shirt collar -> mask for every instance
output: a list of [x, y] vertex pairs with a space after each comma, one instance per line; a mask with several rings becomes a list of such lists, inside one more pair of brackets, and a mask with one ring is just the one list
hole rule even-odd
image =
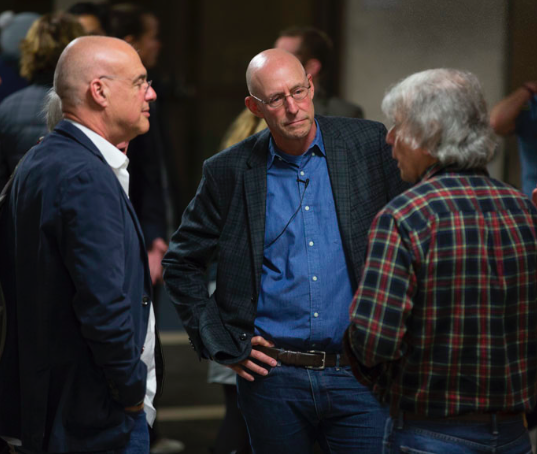
[[126, 169], [129, 163], [129, 160], [125, 154], [101, 136], [85, 126], [72, 120], [66, 119], [71, 123], [82, 131], [93, 143], [101, 153], [108, 164], [114, 169]]
[[436, 175], [441, 173], [454, 172], [467, 172], [469, 171], [473, 173], [483, 174], [488, 176], [488, 169], [484, 168], [460, 169], [457, 165], [453, 164], [447, 165], [443, 165], [438, 162], [436, 162], [427, 169], [423, 174], [419, 181], [425, 181], [430, 179]]
[[[269, 144], [269, 153], [267, 163], [267, 169], [269, 169], [273, 164], [275, 158], [278, 157], [287, 162], [290, 162], [294, 164], [298, 164], [295, 162], [291, 162], [292, 158], [287, 154], [280, 150], [275, 143], [273, 139], [272, 135], [270, 135]], [[317, 148], [318, 153], [324, 156], [326, 155], [321, 130], [317, 121], [315, 119], [316, 127], [316, 134], [313, 140], [308, 149], [300, 158], [306, 155], [311, 152], [314, 147], [318, 147]]]

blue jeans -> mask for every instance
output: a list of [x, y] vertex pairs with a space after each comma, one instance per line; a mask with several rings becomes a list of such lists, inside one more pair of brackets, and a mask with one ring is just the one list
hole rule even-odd
[[528, 432], [523, 423], [522, 418], [498, 422], [494, 431], [494, 423], [446, 420], [412, 421], [402, 421], [402, 418], [389, 418], [386, 422], [383, 454], [402, 453], [427, 454], [441, 453], [458, 454], [484, 453], [513, 454], [531, 454], [531, 446]]
[[317, 440], [325, 453], [366, 453], [377, 454], [381, 452], [383, 429], [388, 413], [387, 409], [381, 406], [369, 390], [356, 381], [349, 367], [329, 368], [322, 370], [310, 370], [305, 368], [282, 365], [272, 368], [266, 377], [255, 376], [255, 382], [250, 382], [240, 377], [237, 378], [238, 394], [238, 402], [246, 422], [254, 454], [304, 454], [313, 453], [313, 445]]
[[131, 432], [129, 440], [127, 444], [123, 449], [119, 451], [119, 454], [148, 454], [150, 451], [150, 443], [149, 428], [147, 423], [145, 411], [141, 411], [136, 413], [128, 413], [134, 419], [135, 423]]

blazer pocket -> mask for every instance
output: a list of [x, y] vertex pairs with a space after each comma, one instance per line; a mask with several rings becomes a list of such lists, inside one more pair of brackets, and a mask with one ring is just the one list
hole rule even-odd
[[124, 424], [126, 416], [124, 411], [120, 404], [114, 401], [111, 397], [107, 382], [103, 372], [89, 365], [77, 364], [73, 371], [73, 379], [69, 387], [66, 391], [66, 408], [64, 412], [64, 425], [72, 431], [77, 432], [91, 430], [103, 430]]

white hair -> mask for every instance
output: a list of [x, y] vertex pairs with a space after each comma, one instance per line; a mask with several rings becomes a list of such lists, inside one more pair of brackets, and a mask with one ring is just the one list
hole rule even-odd
[[479, 81], [472, 73], [451, 69], [433, 69], [414, 74], [406, 78], [388, 90], [382, 102], [382, 110], [391, 122], [397, 125], [401, 139], [413, 147], [425, 149], [443, 165], [456, 165], [460, 168], [483, 168], [493, 157], [496, 146], [496, 138], [489, 124], [488, 111]]
[[53, 130], [59, 122], [63, 119], [62, 104], [61, 100], [53, 87], [47, 93], [46, 97], [44, 102], [43, 113], [46, 119], [47, 128], [49, 132]]

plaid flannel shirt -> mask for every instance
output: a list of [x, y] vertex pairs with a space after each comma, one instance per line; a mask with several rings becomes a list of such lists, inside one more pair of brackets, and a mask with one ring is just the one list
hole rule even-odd
[[428, 170], [419, 184], [392, 200], [375, 218], [370, 229], [368, 253], [360, 285], [350, 308], [351, 322], [346, 339], [355, 356], [354, 373], [361, 382], [373, 387], [383, 401], [390, 402], [392, 415], [399, 410], [438, 417], [474, 412], [506, 411], [527, 412], [535, 406], [537, 374], [537, 210], [522, 193], [488, 176], [484, 170], [459, 171], [435, 165]]

